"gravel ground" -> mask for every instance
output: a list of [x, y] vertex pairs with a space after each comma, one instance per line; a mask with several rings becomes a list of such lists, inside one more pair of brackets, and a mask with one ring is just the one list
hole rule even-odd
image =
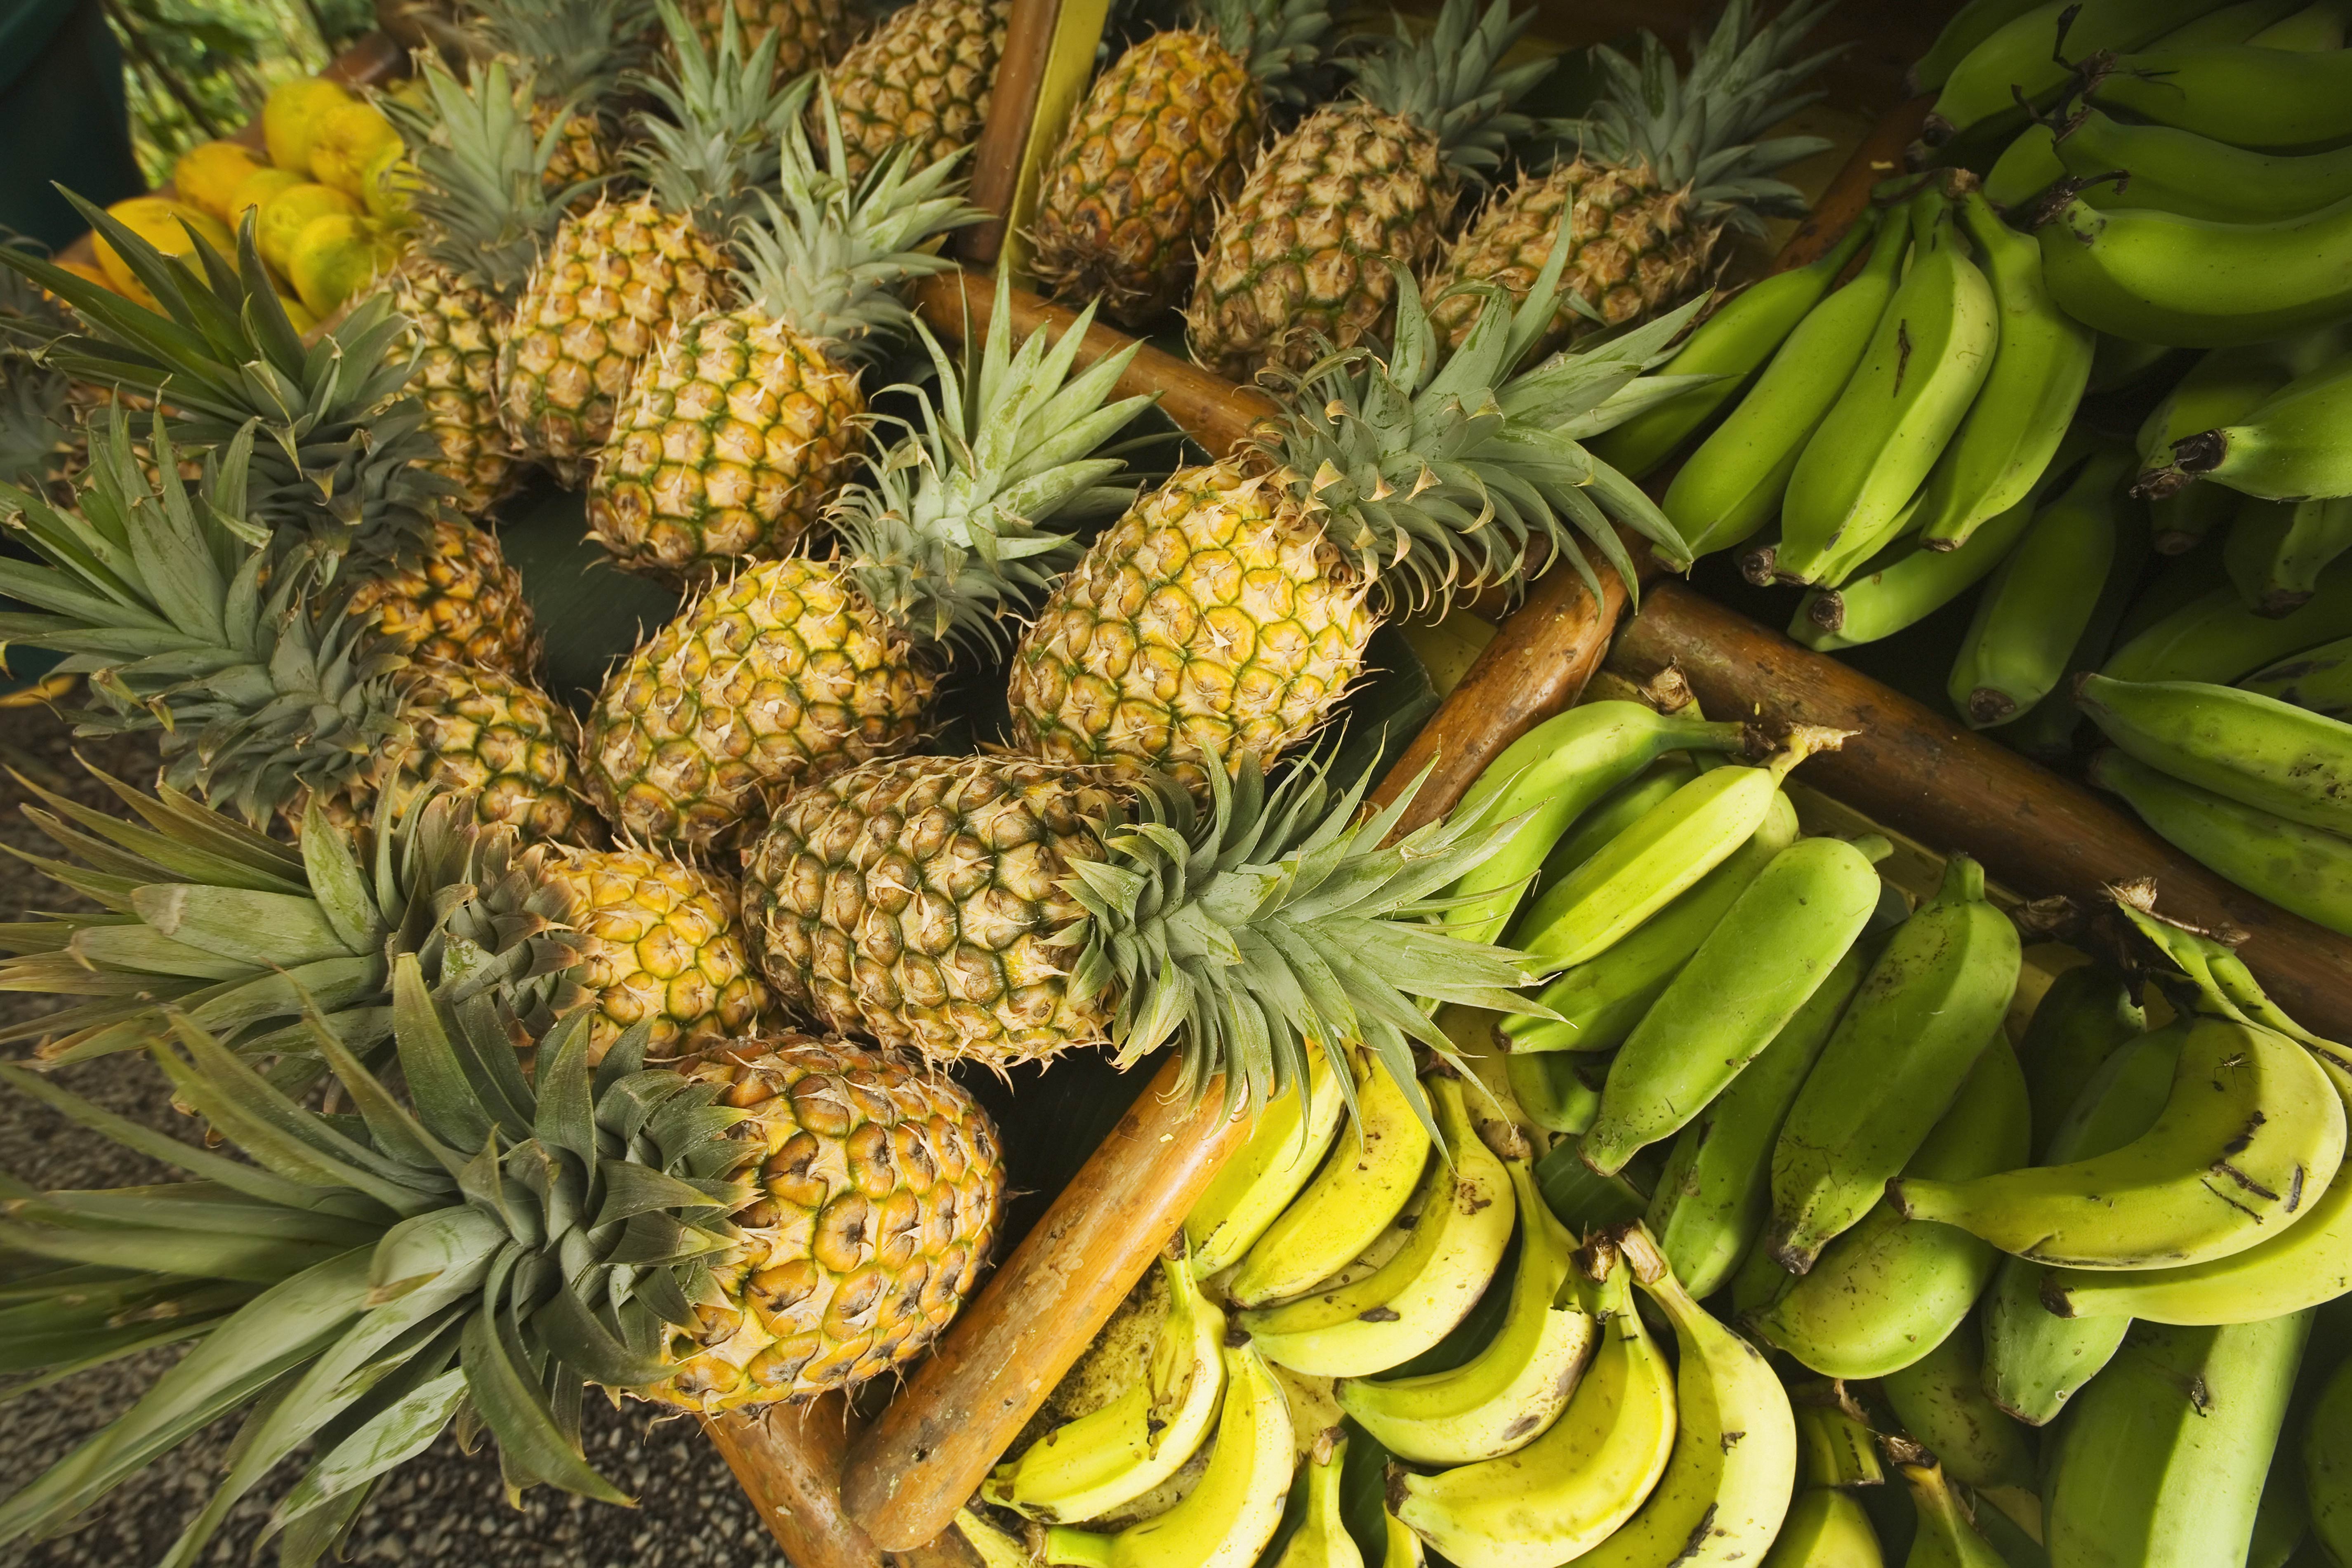
[[[600, 1505], [541, 1487], [526, 1495], [520, 1511], [507, 1505], [491, 1450], [464, 1456], [447, 1438], [383, 1484], [348, 1538], [348, 1560], [357, 1563], [462, 1564], [468, 1568], [790, 1568], [713, 1449], [690, 1420], [660, 1417], [634, 1401], [616, 1410], [592, 1399], [585, 1439], [590, 1461], [640, 1501], [633, 1511]], [[191, 1441], [119, 1490], [79, 1531], [31, 1548], [0, 1548], [0, 1568], [138, 1567], [159, 1560], [217, 1478], [234, 1427], [227, 1422]], [[11, 1490], [127, 1406], [178, 1353], [165, 1350], [96, 1370], [16, 1401], [0, 1414], [0, 1488]], [[43, 1188], [116, 1186], [164, 1179], [160, 1168], [12, 1096], [0, 1095], [0, 1169]], [[42, 710], [0, 711], [0, 765], [96, 805], [111, 799], [75, 764], [60, 723]], [[122, 1115], [188, 1138], [194, 1124], [171, 1112], [161, 1077], [145, 1064], [117, 1057], [59, 1074], [66, 1086]], [[271, 1487], [239, 1508], [202, 1560], [206, 1564], [245, 1563], [278, 1489]], [[12, 862], [0, 862], [0, 919], [29, 907], [58, 909], [65, 900], [47, 881]], [[52, 847], [18, 813], [27, 793], [11, 778], [0, 774], [0, 845], [45, 852]], [[140, 779], [152, 765], [145, 740], [83, 747], [83, 755], [122, 778]], [[42, 999], [0, 996], [0, 1018], [11, 1022], [47, 1008]]]

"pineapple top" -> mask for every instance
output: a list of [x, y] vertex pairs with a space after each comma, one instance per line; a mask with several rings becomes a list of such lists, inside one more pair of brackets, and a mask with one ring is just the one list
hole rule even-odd
[[435, 57], [425, 57], [421, 73], [430, 108], [388, 98], [384, 107], [402, 132], [419, 178], [410, 205], [429, 228], [420, 249], [459, 277], [476, 280], [499, 298], [519, 294], [541, 250], [585, 183], [550, 196], [541, 179], [564, 130], [559, 121], [535, 138], [530, 123], [535, 80], [529, 75], [512, 80], [503, 61], [492, 60], [461, 85]]
[[1307, 89], [1301, 75], [1322, 57], [1333, 24], [1327, 0], [1202, 0], [1198, 8], [1202, 19], [1234, 55], [1241, 58], [1270, 102], [1298, 104], [1307, 101]]
[[[53, 479], [72, 436], [68, 378], [41, 363], [39, 352], [73, 329], [71, 316], [28, 278], [0, 267], [0, 483], [40, 489]], [[28, 241], [0, 228], [0, 246], [24, 246]]]
[[538, 91], [549, 99], [568, 100], [574, 110], [585, 112], [615, 89], [624, 72], [639, 64], [655, 21], [653, 0], [472, 0], [478, 27], [490, 45], [490, 53], [526, 67]]
[[1415, 122], [1435, 139], [1446, 165], [1458, 177], [1479, 178], [1498, 164], [1510, 141], [1533, 129], [1533, 121], [1510, 107], [1553, 68], [1547, 57], [1505, 68], [1502, 57], [1532, 21], [1533, 11], [1511, 17], [1508, 0], [1494, 0], [1482, 16], [1474, 13], [1474, 0], [1446, 0], [1430, 34], [1417, 37], [1399, 16], [1394, 34], [1371, 51], [1345, 64], [1354, 72], [1356, 95], [1375, 107]]
[[643, 85], [667, 113], [641, 112], [636, 120], [645, 141], [627, 155], [657, 199], [676, 213], [689, 215], [707, 234], [722, 235], [751, 208], [751, 193], [778, 178], [785, 128], [799, 118], [807, 99], [809, 78], [778, 86], [774, 63], [783, 33], [773, 29], [746, 56], [735, 7], [726, 5], [717, 49], [705, 48], [699, 31], [671, 0], [658, 0], [662, 22], [673, 45], [663, 70], [643, 78]]
[[1566, 151], [1618, 167], [1646, 167], [1665, 190], [1689, 190], [1699, 220], [1760, 233], [1763, 215], [1801, 215], [1805, 207], [1796, 187], [1765, 175], [1832, 145], [1822, 137], [1794, 136], [1759, 141], [1761, 132], [1822, 96], [1797, 87], [1841, 50], [1832, 48], [1798, 60], [1791, 57], [1833, 0], [1796, 0], [1769, 24], [1758, 25], [1754, 0], [1730, 0], [1710, 33], [1692, 37], [1690, 70], [1683, 74], [1654, 34], [1642, 33], [1638, 63], [1604, 46], [1590, 51], [1606, 78], [1601, 98], [1586, 117], [1548, 126]]

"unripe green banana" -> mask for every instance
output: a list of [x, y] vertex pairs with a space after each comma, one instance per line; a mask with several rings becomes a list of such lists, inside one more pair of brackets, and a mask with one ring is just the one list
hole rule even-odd
[[2334, 1563], [2352, 1562], [2352, 1360], [2347, 1360], [2328, 1378], [2313, 1405], [2302, 1434], [2302, 1458], [2305, 1493], [2313, 1533]]
[[1507, 1055], [1504, 1062], [1507, 1081], [1514, 1099], [1534, 1126], [1570, 1138], [1580, 1136], [1597, 1114], [1609, 1057], [1586, 1052], [1549, 1051]]
[[2103, 332], [2193, 349], [2250, 343], [2308, 329], [2352, 316], [2352, 280], [2336, 263], [2352, 239], [2352, 199], [2294, 218], [2262, 224], [2221, 224], [2153, 209], [2100, 210], [2078, 195], [2068, 203], [2045, 204], [2037, 232], [2048, 289], [2066, 313]]
[[2243, 1251], [2294, 1225], [2334, 1178], [2344, 1154], [2346, 1110], [2327, 1077], [2301, 1045], [2274, 1031], [2209, 1017], [2191, 1024], [2165, 1110], [2146, 1134], [2104, 1155], [1952, 1183], [1906, 1176], [1889, 1184], [1889, 1195], [1906, 1216], [1958, 1226], [2014, 1254], [2047, 1263], [2087, 1269], [2143, 1269], [2198, 1263]]
[[1790, 1022], [1859, 936], [1878, 904], [1881, 883], [1867, 851], [1841, 839], [1802, 839], [1782, 851], [1744, 891], [1618, 1051], [1609, 1071], [1597, 1120], [1582, 1138], [1582, 1157], [1595, 1171], [1614, 1175], [1639, 1148], [1672, 1136], [1706, 1107]]
[[1833, 1489], [1816, 1486], [1799, 1493], [1761, 1568], [1884, 1568], [1885, 1560], [1865, 1509], [1851, 1494]]
[[2093, 366], [2086, 391], [2095, 395], [2127, 389], [2153, 381], [2169, 380], [2185, 371], [2184, 359], [2193, 359], [2193, 351], [2101, 332], [2097, 334]]
[[[2139, 476], [2139, 487], [2159, 494], [2197, 477], [2266, 499], [2288, 501], [2352, 495], [2352, 458], [2340, 434], [2352, 414], [2352, 356], [2345, 356], [2287, 384], [2235, 423], [2195, 434], [2175, 442], [2166, 461]], [[2346, 213], [2352, 215], [2352, 199], [2347, 199]]]
[[2020, 946], [2016, 931], [2006, 916], [1985, 902], [1981, 867], [1967, 856], [1953, 856], [1937, 896], [1894, 931], [1807, 1079], [1779, 1135], [1772, 1164], [1773, 1214], [1764, 1246], [1782, 1269], [1802, 1274], [1830, 1240], [1859, 1220], [1878, 1201], [1886, 1184], [1919, 1149], [1999, 1029], [2017, 983]]
[[2244, 1568], [2286, 1568], [2309, 1534], [2309, 1518], [2304, 1492], [2300, 1435], [2295, 1429], [2296, 1412], [2291, 1407], [2258, 1502]]
[[1822, 257], [1809, 266], [1778, 273], [1749, 285], [1706, 317], [1656, 373], [1662, 375], [1712, 375], [1720, 379], [1644, 410], [1587, 444], [1595, 458], [1638, 480], [1660, 465], [1719, 410], [1744, 391], [1797, 327], [1821, 301], [1875, 227], [1875, 214], [1868, 210]]
[[1647, 1210], [1650, 1200], [1648, 1186], [1631, 1178], [1649, 1176], [1640, 1160], [1624, 1174], [1602, 1177], [1581, 1163], [1574, 1141], [1562, 1139], [1537, 1163], [1536, 1178], [1549, 1209], [1563, 1223], [1580, 1235], [1637, 1218]]
[[2176, 556], [2187, 553], [2235, 516], [2239, 497], [2221, 486], [2191, 486], [2172, 495], [2154, 498], [2150, 503], [2152, 543], [2160, 555]]
[[2352, 637], [2324, 644], [2288, 657], [2239, 680], [2241, 689], [2270, 696], [2336, 719], [2352, 721]]
[[2058, 452], [2090, 376], [2095, 335], [2061, 311], [2042, 284], [2040, 248], [2035, 241], [2004, 224], [1980, 192], [1969, 191], [1958, 202], [1958, 223], [1979, 250], [1998, 308], [1996, 344], [1981, 389], [1927, 478], [1917, 528], [1932, 548], [1951, 548], [1965, 539], [1976, 527], [2028, 497]]
[[[1776, 794], [1758, 831], [1700, 881], [1596, 958], [1567, 969], [1538, 993], [1538, 1001], [1558, 1017], [1548, 1019], [1531, 1014], [1505, 1019], [1501, 1026], [1512, 1053], [1564, 1051], [1585, 1052], [1613, 1051], [1621, 1045], [1736, 899], [1779, 852], [1797, 839], [1799, 823], [1785, 792]], [[1532, 912], [1513, 938], [1524, 946], [1539, 928]], [[1536, 907], [1542, 913], [1549, 902], [1549, 894]]]
[[2352, 936], [2352, 841], [2275, 816], [2183, 782], [2112, 748], [2095, 754], [2085, 774], [2091, 784], [2118, 793], [2157, 834], [2228, 880], [2276, 904], [2339, 934]]
[[1770, 1162], [1779, 1130], [1820, 1052], [1861, 982], [1865, 966], [1858, 951], [1850, 948], [1776, 1037], [1678, 1137], [1644, 1217], [1673, 1270], [1693, 1293], [1704, 1300], [1724, 1286], [1761, 1234], [1769, 1211]]
[[2250, 1324], [2202, 1329], [2137, 1324], [2113, 1362], [2083, 1393], [2058, 1434], [2044, 1482], [2045, 1541], [2053, 1568], [2127, 1563], [2154, 1568], [2198, 1568], [2244, 1563], [2263, 1485], [2288, 1404], [2310, 1321], [2308, 1313]]
[[1931, 1461], [1926, 1464], [1907, 1463], [1899, 1467], [1912, 1494], [1917, 1519], [1916, 1530], [1905, 1568], [2008, 1568], [2007, 1561], [1987, 1541], [1948, 1486], [1942, 1468]]
[[1965, 1319], [1935, 1348], [1910, 1365], [1883, 1378], [1881, 1387], [1908, 1436], [1937, 1456], [1949, 1475], [1978, 1490], [2007, 1486], [2032, 1489], [2038, 1481], [2036, 1458], [2029, 1430], [1992, 1403], [1984, 1391], [1981, 1342], [1975, 1322]]
[[2029, 124], [2011, 141], [1985, 175], [1982, 193], [1997, 211], [2023, 220], [2044, 193], [2069, 172], [2058, 156], [2053, 128], [2039, 120]]
[[1886, 1479], [1874, 1430], [1859, 1414], [1842, 1384], [1828, 1384], [1793, 1394], [1800, 1448], [1800, 1484], [1844, 1490], [1883, 1484]]
[[2244, 40], [2256, 47], [2315, 51], [2343, 48], [2347, 42], [2347, 25], [2352, 23], [2342, 0], [2317, 0]]
[[1237, 1261], [1311, 1178], [1331, 1142], [1345, 1107], [1345, 1093], [1327, 1055], [1318, 1050], [1310, 1053], [1309, 1082], [1265, 1103], [1240, 1152], [1219, 1171], [1185, 1218], [1192, 1270], [1203, 1280]]
[[1897, 269], [1910, 247], [1909, 227], [1895, 214], [1880, 221], [1869, 259], [1857, 277], [1820, 303], [1792, 331], [1748, 393], [1681, 466], [1664, 497], [1663, 508], [1696, 557], [1740, 543], [1777, 515], [1785, 489], [1809, 439], [1830, 412], [1856, 371], [1896, 286]]
[[2141, 530], [2140, 504], [2107, 486], [2042, 507], [1986, 586], [1948, 679], [1948, 695], [1971, 728], [1990, 728], [2019, 717], [2055, 688], [2068, 659], [2093, 619], [2126, 533]]
[[1606, 797], [1580, 817], [1555, 844], [1528, 894], [1533, 902], [1641, 817], [1697, 775], [1699, 769], [1685, 759], [1670, 756]]
[[2103, 666], [2102, 673], [2122, 681], [2202, 681], [2223, 685], [2295, 653], [2352, 634], [2352, 560], [2340, 560], [2321, 575], [2312, 600], [2284, 617], [2263, 617], [2246, 608], [2232, 587], [2219, 588], [2168, 615], [2124, 643]]
[[2352, 141], [2352, 58], [2343, 50], [2310, 51], [2277, 49], [2242, 44], [2122, 55], [2103, 66], [2088, 93], [2089, 102], [2244, 148], [2287, 153], [2323, 151]]
[[2280, 817], [2341, 834], [2352, 834], [2352, 726], [2308, 712], [2291, 704], [2240, 689], [2194, 682], [2132, 683], [2093, 674], [2079, 682], [2076, 699], [2112, 743], [2140, 761], [2178, 779]]
[[1349, 1442], [1342, 1428], [1335, 1427], [1319, 1433], [1294, 1487], [1305, 1490], [1306, 1503], [1300, 1523], [1286, 1543], [1274, 1568], [1364, 1568], [1362, 1554], [1342, 1521], [1339, 1481]]
[[[1883, 1199], [1863, 1219], [1828, 1243], [1811, 1270], [1747, 1325], [1758, 1335], [1825, 1377], [1886, 1377], [1931, 1351], [1963, 1322], [1996, 1270], [1997, 1255], [1988, 1244], [1947, 1226], [1906, 1220]], [[2022, 1076], [2006, 1040], [1995, 1039], [1980, 1056], [1950, 1106], [1906, 1167], [1906, 1176], [1959, 1182], [2015, 1166], [2030, 1157], [2030, 1109]]]
[[[1775, 570], [1787, 580], [1818, 582], [1825, 558], [1840, 549], [1850, 556], [1885, 538], [1960, 427], [1991, 368], [2004, 320], [1991, 285], [1965, 251], [1948, 206], [1933, 193], [1939, 209], [1932, 223], [1920, 231], [1910, 269], [1878, 323], [1860, 366], [1806, 446], [1790, 478], [1783, 502]], [[1946, 512], [1973, 522], [1976, 495], [1954, 495]], [[2053, 448], [2063, 420], [2049, 434]], [[2087, 374], [2087, 339], [2080, 368]], [[1997, 468], [1998, 452], [1981, 465]], [[1991, 444], [2012, 447], [1995, 434]]]
[[2070, 118], [2054, 136], [2053, 154], [2063, 172], [2089, 182], [2120, 172], [2129, 179], [2084, 189], [2084, 196], [2103, 210], [2151, 207], [2215, 222], [2260, 223], [2296, 217], [2352, 195], [2352, 151], [2337, 150], [2298, 156], [2257, 152], [2174, 127], [2117, 120], [2096, 108], [2086, 107]]
[[2322, 367], [2346, 351], [2347, 335], [2342, 325], [2332, 325], [2314, 331], [2252, 344], [2217, 349], [2205, 352], [2143, 423], [2135, 440], [2144, 467], [2152, 466], [2168, 456], [2174, 443], [2204, 431], [2234, 424], [2297, 378]]
[[2045, 0], [1969, 0], [1948, 20], [1928, 50], [1908, 68], [1904, 78], [1904, 90], [1912, 96], [1938, 91], [1963, 59], [2005, 26], [2030, 13], [2050, 10], [2052, 28], [2055, 26], [2055, 9]]
[[2018, 1051], [2032, 1102], [2037, 1161], [2044, 1156], [2084, 1091], [2116, 1051], [2146, 1031], [2145, 1015], [2130, 979], [2104, 964], [2091, 963], [2068, 969], [2056, 976], [2039, 1001], [2021, 1038]]
[[2274, 618], [2291, 613], [2315, 596], [2322, 572], [2352, 548], [2352, 497], [2284, 502], [2243, 497], [2225, 548], [2225, 565], [2243, 601], [2259, 614]]

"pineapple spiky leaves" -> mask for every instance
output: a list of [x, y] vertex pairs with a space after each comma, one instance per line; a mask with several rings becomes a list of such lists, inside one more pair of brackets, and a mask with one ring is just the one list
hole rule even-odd
[[582, 183], [609, 177], [620, 171], [619, 152], [607, 105], [619, 95], [627, 73], [644, 64], [646, 38], [656, 22], [652, 0], [471, 0], [475, 28], [487, 45], [487, 52], [517, 78], [530, 76], [536, 91], [530, 121], [534, 134], [552, 134], [555, 142], [542, 175], [546, 189], [571, 201], [583, 192]]

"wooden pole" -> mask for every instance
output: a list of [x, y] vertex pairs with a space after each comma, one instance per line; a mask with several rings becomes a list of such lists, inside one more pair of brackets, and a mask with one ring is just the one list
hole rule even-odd
[[1003, 49], [992, 87], [988, 117], [971, 154], [970, 200], [994, 215], [959, 232], [955, 239], [956, 253], [975, 265], [993, 266], [1003, 243], [1006, 219], [1017, 189], [1021, 164], [1034, 118], [1061, 11], [1060, 0], [1013, 0]]

